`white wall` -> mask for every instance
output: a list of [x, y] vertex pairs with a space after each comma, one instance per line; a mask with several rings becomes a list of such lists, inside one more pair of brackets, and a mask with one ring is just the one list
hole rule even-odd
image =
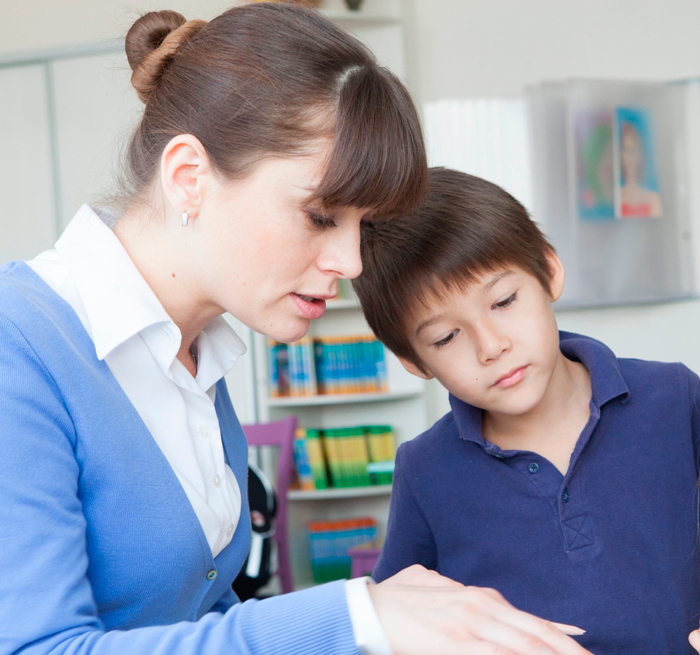
[[[686, 0], [488, 0], [404, 0], [410, 22], [408, 62], [410, 88], [420, 102], [451, 98], [520, 94], [529, 83], [575, 78], [668, 80], [700, 76], [700, 3]], [[620, 356], [683, 362], [700, 373], [700, 300], [643, 307], [631, 307], [558, 313], [560, 328], [580, 332], [603, 340]], [[431, 418], [435, 419], [449, 409], [444, 392], [435, 385], [431, 387]], [[700, 226], [696, 227], [696, 239], [700, 239]]]
[[693, 0], [481, 0], [404, 0], [412, 22], [412, 48], [410, 60], [412, 90], [423, 102], [448, 97], [469, 97], [519, 93], [526, 84], [544, 80], [581, 77], [661, 80], [697, 76], [700, 72], [700, 39], [697, 34], [700, 23], [700, 3]]
[[223, 0], [129, 0], [117, 2], [110, 0], [0, 0], [0, 53], [15, 53], [42, 50], [120, 37], [124, 35], [136, 18], [143, 12], [168, 8], [178, 11], [188, 18], [200, 18], [208, 20], [234, 3]]

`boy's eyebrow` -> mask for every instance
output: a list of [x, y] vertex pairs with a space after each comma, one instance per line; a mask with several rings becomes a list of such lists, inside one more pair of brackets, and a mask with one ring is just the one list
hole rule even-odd
[[[494, 275], [488, 282], [484, 283], [483, 288], [484, 291], [488, 291], [501, 280], [506, 277], [515, 274], [514, 270], [506, 269]], [[425, 329], [438, 322], [447, 314], [442, 313], [434, 316], [424, 321], [416, 328], [415, 333], [416, 337]]]
[[483, 285], [483, 290], [486, 291], [490, 290], [493, 286], [502, 279], [510, 275], [515, 275], [514, 271], [510, 270], [511, 269], [507, 269], [497, 274], [493, 277], [488, 282]]
[[415, 334], [416, 338], [420, 333], [422, 331], [435, 323], [439, 322], [445, 315], [445, 313], [441, 313], [430, 318], [424, 321], [416, 328]]

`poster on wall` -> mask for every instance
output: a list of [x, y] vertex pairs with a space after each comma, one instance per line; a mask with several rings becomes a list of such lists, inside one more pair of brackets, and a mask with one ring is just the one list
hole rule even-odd
[[567, 281], [559, 307], [587, 307], [667, 301], [695, 296], [693, 211], [691, 189], [691, 169], [700, 151], [693, 140], [700, 132], [697, 126], [700, 86], [671, 83], [578, 80], [567, 82], [542, 83], [529, 91], [532, 144], [534, 215], [556, 249], [567, 270]]
[[615, 111], [615, 130], [617, 161], [615, 187], [615, 216], [620, 219], [635, 218], [660, 218], [662, 214], [662, 205], [658, 182], [657, 166], [650, 113], [646, 109], [625, 107], [617, 107]]

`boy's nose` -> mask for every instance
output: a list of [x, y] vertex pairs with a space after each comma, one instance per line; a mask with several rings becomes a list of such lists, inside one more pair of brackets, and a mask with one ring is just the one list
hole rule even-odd
[[508, 337], [493, 328], [493, 326], [483, 325], [478, 328], [476, 341], [477, 345], [477, 352], [479, 360], [482, 365], [486, 365], [500, 358], [506, 352], [510, 349], [511, 343]]

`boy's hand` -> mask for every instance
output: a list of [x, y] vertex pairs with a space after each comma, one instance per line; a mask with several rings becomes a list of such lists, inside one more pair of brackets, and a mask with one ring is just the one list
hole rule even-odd
[[495, 590], [466, 586], [415, 565], [376, 585], [369, 585], [369, 591], [379, 617], [395, 655], [588, 655], [591, 654], [556, 628], [552, 623], [515, 609]]
[[700, 653], [700, 628], [690, 633], [689, 637], [689, 641], [693, 648]]

